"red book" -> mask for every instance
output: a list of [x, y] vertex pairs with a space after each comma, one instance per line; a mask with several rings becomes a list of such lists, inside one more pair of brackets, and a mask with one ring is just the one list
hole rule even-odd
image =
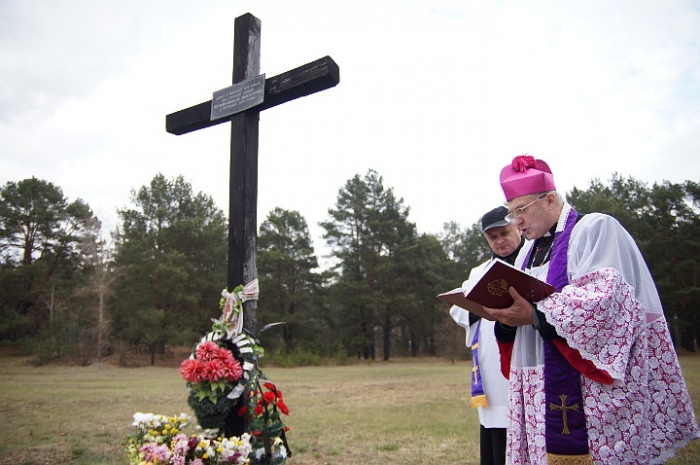
[[553, 286], [499, 259], [494, 259], [481, 269], [479, 274], [470, 277], [469, 281], [465, 283], [466, 287], [461, 287], [445, 293], [439, 294], [437, 297], [451, 304], [465, 309], [485, 319], [494, 320], [482, 307], [507, 308], [513, 304], [513, 300], [508, 292], [509, 287], [513, 286], [519, 294], [532, 303], [542, 300], [556, 291]]

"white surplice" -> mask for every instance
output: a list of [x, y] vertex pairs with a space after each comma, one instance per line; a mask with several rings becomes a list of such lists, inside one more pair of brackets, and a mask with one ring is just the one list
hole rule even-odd
[[[586, 360], [615, 379], [613, 384], [604, 384], [580, 375], [591, 459], [598, 465], [663, 463], [692, 440], [700, 437], [700, 433], [653, 279], [634, 240], [616, 220], [606, 215], [594, 213], [582, 217], [573, 229], [569, 243], [567, 269], [569, 285], [537, 305], [562, 338]], [[538, 331], [529, 326], [518, 327], [510, 364], [510, 400], [507, 464], [546, 464], [545, 433], [544, 358], [542, 340]], [[547, 264], [531, 269], [530, 273], [546, 281], [548, 268]], [[571, 207], [565, 204], [556, 231], [561, 232]], [[516, 266], [521, 267], [532, 243], [520, 252]]]

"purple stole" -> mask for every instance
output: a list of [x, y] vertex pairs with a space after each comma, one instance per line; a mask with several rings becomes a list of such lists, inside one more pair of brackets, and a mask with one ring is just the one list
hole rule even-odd
[[[587, 432], [580, 378], [580, 373], [569, 363], [552, 342], [544, 340], [544, 361], [545, 403], [546, 407], [545, 414], [546, 447], [549, 464], [593, 464], [589, 454]], [[570, 236], [578, 217], [577, 212], [572, 208], [567, 217], [563, 231], [555, 234], [547, 276], [546, 280], [560, 292], [568, 284], [567, 258]], [[528, 264], [533, 247], [524, 261], [523, 268]]]
[[479, 348], [479, 338], [481, 319], [479, 319], [475, 324], [475, 328], [474, 335], [471, 342], [472, 364], [471, 395], [471, 406], [475, 408], [480, 407], [488, 407], [488, 401], [484, 391], [478, 356]]

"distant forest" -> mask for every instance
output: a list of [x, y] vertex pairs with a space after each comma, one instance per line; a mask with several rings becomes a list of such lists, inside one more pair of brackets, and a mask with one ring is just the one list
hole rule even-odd
[[[175, 346], [192, 346], [211, 326], [211, 319], [220, 316], [219, 300], [226, 281], [227, 218], [207, 194], [195, 193], [182, 176], [170, 180], [158, 173], [149, 184], [131, 192], [131, 207], [118, 211], [120, 225], [106, 241], [99, 221], [85, 201], [66, 199], [60, 187], [35, 177], [5, 184], [0, 189], [0, 346], [19, 347], [39, 363], [58, 361], [82, 364], [100, 363], [108, 356], [117, 361], [133, 352], [151, 354], [151, 360]], [[474, 267], [488, 258], [490, 252], [477, 223], [463, 227], [451, 220], [439, 234], [419, 234], [408, 218], [409, 209], [384, 182], [379, 173], [370, 169], [365, 176], [356, 175], [341, 187], [327, 221], [320, 223], [335, 266], [320, 270], [306, 222], [299, 212], [276, 208], [270, 211], [258, 230], [257, 267], [261, 290], [257, 310], [258, 325], [286, 322], [259, 335], [268, 361], [280, 364], [344, 363], [353, 358], [388, 360], [392, 357], [431, 356], [465, 358], [464, 333], [448, 316], [448, 306], [434, 296], [459, 285]], [[563, 195], [580, 213], [605, 212], [617, 218], [636, 239], [654, 276], [677, 349], [695, 352], [700, 334], [700, 186], [697, 182], [647, 184], [614, 174], [607, 183], [594, 178], [586, 190], [575, 188]]]

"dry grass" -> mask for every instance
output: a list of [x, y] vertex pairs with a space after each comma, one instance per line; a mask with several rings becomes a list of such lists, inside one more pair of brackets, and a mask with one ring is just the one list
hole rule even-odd
[[[287, 423], [292, 428], [288, 437], [295, 455], [288, 461], [289, 465], [402, 464], [478, 464], [478, 424], [475, 412], [467, 407], [467, 386], [468, 374], [466, 362], [455, 364], [439, 360], [422, 359], [358, 364], [344, 367], [268, 368], [264, 371], [284, 392], [286, 401], [292, 411]], [[63, 464], [86, 465], [124, 465], [123, 440], [129, 432], [133, 413], [137, 411], [167, 414], [192, 413], [186, 404], [184, 383], [177, 372], [177, 361], [159, 367], [121, 368], [109, 365], [97, 367], [30, 367], [20, 357], [1, 357], [0, 363], [0, 464], [24, 465]], [[681, 361], [696, 409], [700, 404], [700, 356], [684, 356]], [[697, 440], [673, 461], [675, 465], [700, 463], [700, 445]]]

